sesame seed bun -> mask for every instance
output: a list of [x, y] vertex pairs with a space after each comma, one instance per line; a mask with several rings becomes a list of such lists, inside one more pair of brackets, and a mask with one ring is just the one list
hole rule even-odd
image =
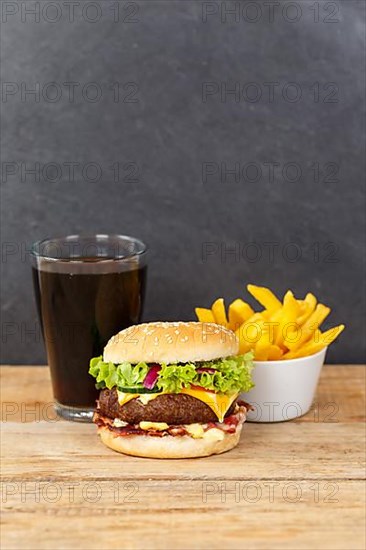
[[129, 327], [111, 338], [104, 349], [103, 359], [107, 362], [120, 363], [124, 361], [132, 363], [137, 363], [141, 361], [149, 363], [181, 363], [212, 360], [239, 354], [239, 343], [233, 332], [217, 324], [196, 322], [152, 322]]

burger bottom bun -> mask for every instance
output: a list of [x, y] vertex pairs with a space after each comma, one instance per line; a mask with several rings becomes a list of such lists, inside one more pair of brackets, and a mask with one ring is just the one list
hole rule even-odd
[[134, 456], [150, 458], [169, 459], [190, 458], [203, 457], [226, 452], [235, 447], [239, 441], [242, 427], [242, 423], [239, 423], [235, 433], [224, 433], [224, 438], [219, 441], [214, 441], [206, 439], [195, 439], [187, 435], [181, 436], [175, 436], [167, 435], [163, 437], [158, 437], [143, 435], [117, 436], [106, 427], [99, 427], [98, 432], [102, 441], [106, 446], [118, 452]]

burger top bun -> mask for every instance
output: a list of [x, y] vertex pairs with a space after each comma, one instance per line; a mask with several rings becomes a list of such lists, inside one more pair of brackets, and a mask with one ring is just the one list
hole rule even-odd
[[217, 324], [196, 322], [152, 322], [129, 327], [111, 338], [104, 349], [103, 358], [105, 362], [121, 363], [125, 361], [132, 363], [144, 362], [151, 363], [181, 363], [201, 361], [207, 361], [239, 354], [239, 343], [233, 332]]

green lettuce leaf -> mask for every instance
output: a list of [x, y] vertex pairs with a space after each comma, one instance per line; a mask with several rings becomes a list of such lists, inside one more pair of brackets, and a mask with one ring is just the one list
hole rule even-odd
[[[192, 385], [198, 386], [221, 393], [230, 394], [249, 391], [254, 385], [251, 378], [251, 374], [253, 367], [253, 352], [212, 361], [180, 364], [168, 364], [162, 363], [156, 387], [162, 391], [177, 393], [184, 388], [188, 388]], [[149, 365], [143, 361], [135, 365], [125, 362], [117, 365], [104, 362], [102, 356], [91, 359], [89, 372], [96, 380], [96, 385], [98, 389], [106, 388], [110, 389], [114, 387], [121, 388], [126, 387], [140, 388], [149, 370]], [[216, 372], [196, 372], [199, 367], [206, 368]]]
[[172, 393], [178, 393], [183, 388], [189, 388], [192, 383], [193, 385], [197, 375], [195, 365], [189, 363], [181, 365], [167, 365], [162, 363], [157, 382], [157, 386], [160, 390]]
[[141, 385], [147, 374], [150, 367], [145, 363], [141, 362], [136, 365], [131, 365], [130, 363], [126, 362], [116, 365], [110, 362], [108, 363], [104, 362], [102, 356], [91, 359], [90, 363], [89, 374], [96, 378], [96, 385], [97, 389], [101, 389], [106, 388], [111, 389], [114, 387], [133, 387]]

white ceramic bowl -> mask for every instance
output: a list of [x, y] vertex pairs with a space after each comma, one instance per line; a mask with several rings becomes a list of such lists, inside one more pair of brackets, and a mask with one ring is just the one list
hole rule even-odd
[[278, 361], [255, 361], [252, 376], [255, 386], [250, 392], [241, 394], [241, 398], [252, 405], [256, 409], [247, 413], [247, 420], [254, 422], [278, 422], [290, 420], [304, 415], [311, 407], [315, 394], [321, 370], [324, 363], [327, 347], [316, 354], [307, 357]]

